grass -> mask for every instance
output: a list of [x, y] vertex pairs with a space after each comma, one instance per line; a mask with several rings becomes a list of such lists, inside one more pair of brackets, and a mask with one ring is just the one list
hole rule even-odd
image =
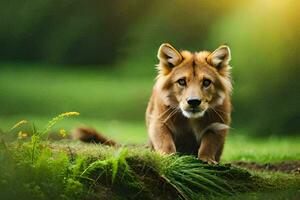
[[[68, 116], [77, 116], [76, 111], [59, 115], [51, 120], [44, 128], [39, 130], [31, 124], [20, 123], [8, 131], [1, 134], [0, 157], [1, 168], [0, 181], [0, 196], [9, 199], [96, 199], [124, 199], [128, 198], [159, 199], [199, 199], [233, 197], [243, 196], [246, 191], [249, 198], [254, 195], [262, 195], [271, 190], [290, 190], [297, 191], [296, 187], [300, 187], [300, 177], [279, 173], [253, 173], [237, 168], [225, 165], [208, 165], [191, 156], [162, 156], [141, 146], [132, 146], [116, 149], [100, 145], [86, 144], [67, 140], [53, 141], [48, 140], [48, 133], [52, 127]], [[23, 128], [28, 135], [22, 136], [22, 133], [16, 141], [17, 134]], [[230, 154], [225, 151], [225, 159], [230, 159]], [[239, 144], [244, 140], [238, 139]], [[231, 155], [234, 159], [235, 154]], [[31, 127], [31, 131], [27, 128]]]
[[249, 194], [256, 194], [263, 191], [293, 189], [300, 186], [299, 177], [297, 180], [292, 176], [281, 174], [273, 175], [260, 173], [251, 175], [246, 171], [222, 165], [218, 166], [209, 166], [192, 157], [162, 156], [139, 147], [118, 150], [97, 145], [76, 143], [68, 141], [52, 143], [44, 142], [38, 144], [35, 160], [31, 159], [32, 146], [30, 142], [1, 145], [1, 172], [0, 195], [6, 199], [52, 199], [124, 199], [134, 197], [138, 199], [172, 199], [176, 198], [187, 199], [194, 199], [216, 197], [236, 196], [246, 192], [252, 192]]
[[5, 98], [0, 98], [0, 104], [6, 107], [0, 111], [0, 116], [5, 117], [13, 117], [21, 114], [25, 118], [32, 116], [40, 117], [44, 116], [49, 117], [65, 111], [74, 110], [80, 111], [82, 115], [88, 118], [95, 118], [103, 120], [110, 120], [143, 121], [145, 108], [152, 89], [154, 77], [142, 77], [138, 76], [132, 77], [125, 76], [121, 73], [115, 70], [98, 71], [96, 70], [85, 70], [72, 68], [72, 70], [64, 68], [38, 65], [27, 64], [0, 64], [1, 71], [0, 78], [0, 90], [2, 94], [5, 94]]
[[[231, 130], [227, 139], [226, 142], [222, 159], [223, 163], [234, 161], [250, 161], [263, 163], [274, 162], [278, 162], [288, 160], [299, 160], [300, 156], [300, 150], [298, 146], [300, 142], [300, 137], [274, 137], [260, 138], [247, 136], [243, 131]], [[147, 141], [147, 134], [144, 122], [110, 120], [105, 121], [87, 118], [81, 115], [78, 118], [61, 121], [53, 127], [53, 132], [57, 132], [62, 128], [66, 129], [68, 134], [70, 134], [73, 128], [83, 124], [88, 126], [93, 127], [102, 132], [107, 136], [123, 144], [145, 144]], [[0, 118], [0, 122], [4, 122], [5, 126], [2, 126], [3, 131], [8, 130], [17, 122], [25, 118], [17, 116], [13, 118], [6, 119]], [[35, 118], [37, 117], [30, 117], [25, 119], [34, 122], [37, 129], [43, 129], [48, 120], [46, 117]], [[30, 126], [28, 124], [21, 127], [24, 129], [30, 130]], [[16, 135], [19, 130], [16, 130], [9, 134]]]
[[274, 162], [278, 162], [288, 160], [299, 160], [300, 156], [300, 150], [299, 146], [300, 142], [300, 137], [280, 137], [276, 136], [264, 138], [251, 137], [241, 133], [239, 136], [237, 132], [232, 132], [229, 136], [225, 146], [223, 157], [223, 162], [237, 161], [237, 160], [241, 161], [256, 162], [263, 163]]
[[[132, 197], [148, 199], [173, 199], [174, 197], [184, 199], [194, 199], [237, 194], [240, 192], [259, 191], [263, 188], [267, 190], [272, 187], [272, 189], [281, 189], [282, 181], [288, 181], [292, 178], [280, 175], [275, 182], [273, 178], [268, 178], [261, 176], [252, 176], [247, 172], [239, 169], [227, 167], [222, 165], [217, 167], [205, 165], [193, 157], [162, 156], [144, 149], [134, 148], [117, 150], [96, 145], [87, 145], [67, 142], [69, 143], [40, 143], [37, 149], [38, 154], [33, 161], [30, 154], [32, 147], [29, 142], [5, 147], [1, 146], [1, 179], [0, 196], [9, 199], [16, 199], [22, 197], [22, 199], [96, 199], [127, 198]], [[299, 183], [290, 183], [284, 186], [292, 188], [299, 186]]]

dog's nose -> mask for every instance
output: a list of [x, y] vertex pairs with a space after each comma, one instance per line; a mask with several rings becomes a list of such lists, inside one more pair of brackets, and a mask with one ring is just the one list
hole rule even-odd
[[201, 100], [197, 98], [189, 98], [188, 97], [187, 102], [190, 106], [195, 107], [199, 106], [201, 104]]

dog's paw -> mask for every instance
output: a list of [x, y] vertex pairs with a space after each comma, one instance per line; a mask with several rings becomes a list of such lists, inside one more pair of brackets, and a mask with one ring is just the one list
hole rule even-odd
[[212, 158], [208, 156], [200, 156], [197, 158], [204, 162], [210, 164], [214, 164], [215, 165], [219, 163]]

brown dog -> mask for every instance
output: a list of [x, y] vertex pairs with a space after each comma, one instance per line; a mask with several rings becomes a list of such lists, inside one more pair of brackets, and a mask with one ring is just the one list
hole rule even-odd
[[148, 106], [146, 114], [146, 119], [151, 146], [157, 151], [164, 154], [169, 154], [177, 152], [196, 155], [200, 159], [206, 162], [213, 163], [219, 162], [222, 152], [226, 135], [230, 122], [231, 107], [230, 96], [232, 88], [229, 62], [231, 57], [229, 46], [221, 46], [212, 53], [205, 51], [194, 53], [183, 51], [179, 52], [169, 44], [162, 44], [159, 49], [158, 54], [159, 63], [158, 66], [158, 74]]

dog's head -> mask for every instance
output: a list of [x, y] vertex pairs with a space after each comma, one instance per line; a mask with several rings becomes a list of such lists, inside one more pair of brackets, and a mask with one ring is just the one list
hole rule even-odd
[[232, 86], [231, 83], [229, 62], [231, 58], [230, 50], [228, 46], [222, 45], [213, 52], [203, 51], [195, 53], [184, 51], [179, 52], [169, 44], [162, 44], [158, 51], [158, 58], [159, 58], [157, 82], [156, 87], [158, 87], [159, 94], [162, 98], [165, 104], [174, 108], [179, 108], [184, 116], [188, 118], [198, 118], [203, 116], [208, 109], [223, 104], [226, 95], [230, 94]]

